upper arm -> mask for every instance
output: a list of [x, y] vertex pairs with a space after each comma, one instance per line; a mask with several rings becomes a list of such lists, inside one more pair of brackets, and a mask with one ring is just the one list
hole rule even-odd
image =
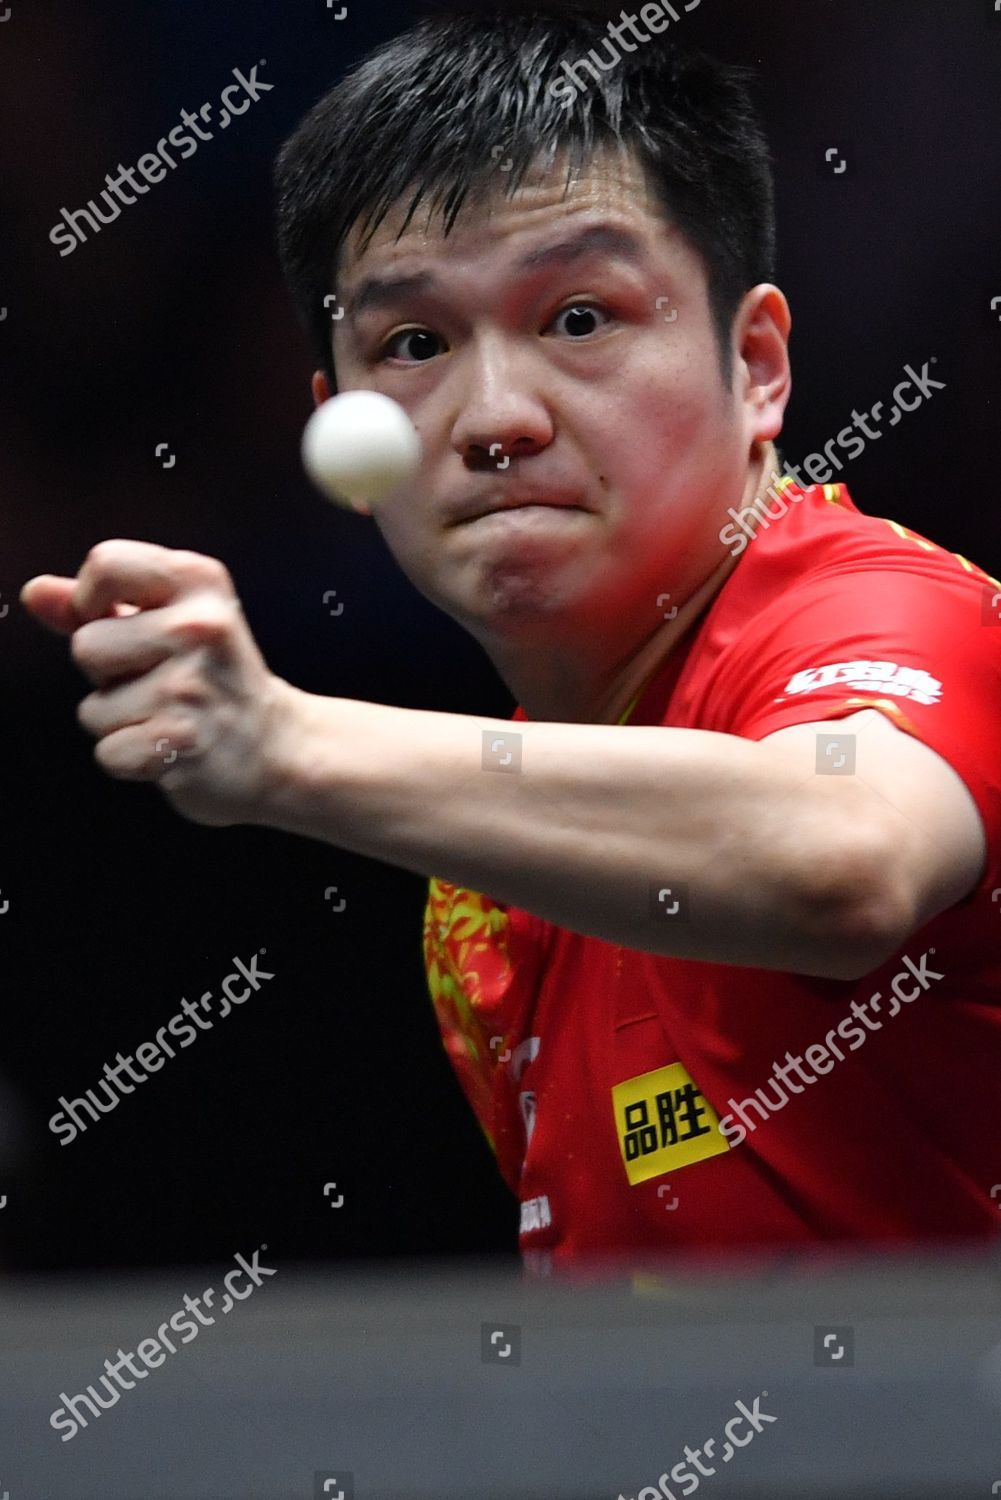
[[[882, 829], [888, 910], [900, 910], [899, 929], [889, 956], [914, 931], [970, 893], [983, 876], [988, 847], [981, 815], [963, 780], [943, 757], [874, 708], [838, 718], [788, 726], [762, 738], [761, 743], [784, 746], [801, 766], [803, 775], [822, 774], [827, 779], [849, 774], [866, 795], [875, 827]], [[845, 737], [833, 756], [818, 758], [817, 735]], [[836, 766], [842, 752], [846, 758], [844, 767]]]

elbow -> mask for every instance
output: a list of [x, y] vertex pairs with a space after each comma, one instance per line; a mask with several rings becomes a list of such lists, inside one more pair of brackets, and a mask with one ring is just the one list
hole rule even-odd
[[912, 913], [900, 875], [900, 850], [887, 831], [868, 828], [864, 834], [852, 834], [834, 855], [829, 849], [814, 857], [803, 876], [802, 893], [805, 921], [818, 942], [818, 957], [827, 978], [856, 982], [880, 967], [897, 952], [913, 927]]

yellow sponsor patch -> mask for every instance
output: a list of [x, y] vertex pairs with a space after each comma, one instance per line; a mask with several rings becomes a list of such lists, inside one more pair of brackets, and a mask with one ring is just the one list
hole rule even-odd
[[719, 1130], [719, 1121], [714, 1109], [680, 1063], [676, 1063], [623, 1081], [612, 1088], [612, 1100], [618, 1140], [629, 1183], [633, 1185], [729, 1150], [729, 1144]]

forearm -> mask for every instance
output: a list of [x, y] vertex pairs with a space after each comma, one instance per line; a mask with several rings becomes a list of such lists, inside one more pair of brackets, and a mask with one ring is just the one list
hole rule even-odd
[[535, 913], [561, 926], [633, 948], [687, 958], [844, 978], [844, 937], [870, 894], [851, 845], [852, 789], [846, 778], [803, 777], [780, 748], [701, 730], [515, 722], [405, 709], [295, 692], [268, 790], [256, 822], [317, 839], [426, 875], [435, 875]]

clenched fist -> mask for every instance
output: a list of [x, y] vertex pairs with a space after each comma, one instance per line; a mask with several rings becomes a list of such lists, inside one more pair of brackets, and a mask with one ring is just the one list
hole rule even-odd
[[104, 540], [91, 549], [75, 579], [42, 574], [30, 580], [21, 591], [20, 600], [43, 624], [72, 637], [72, 657], [96, 690], [79, 704], [78, 721], [98, 739], [94, 757], [112, 776], [126, 780], [155, 781], [179, 813], [197, 823], [218, 827], [253, 821], [274, 773], [279, 736], [288, 733], [291, 707], [298, 691], [269, 671], [251, 635], [228, 570], [215, 558], [138, 541]]

